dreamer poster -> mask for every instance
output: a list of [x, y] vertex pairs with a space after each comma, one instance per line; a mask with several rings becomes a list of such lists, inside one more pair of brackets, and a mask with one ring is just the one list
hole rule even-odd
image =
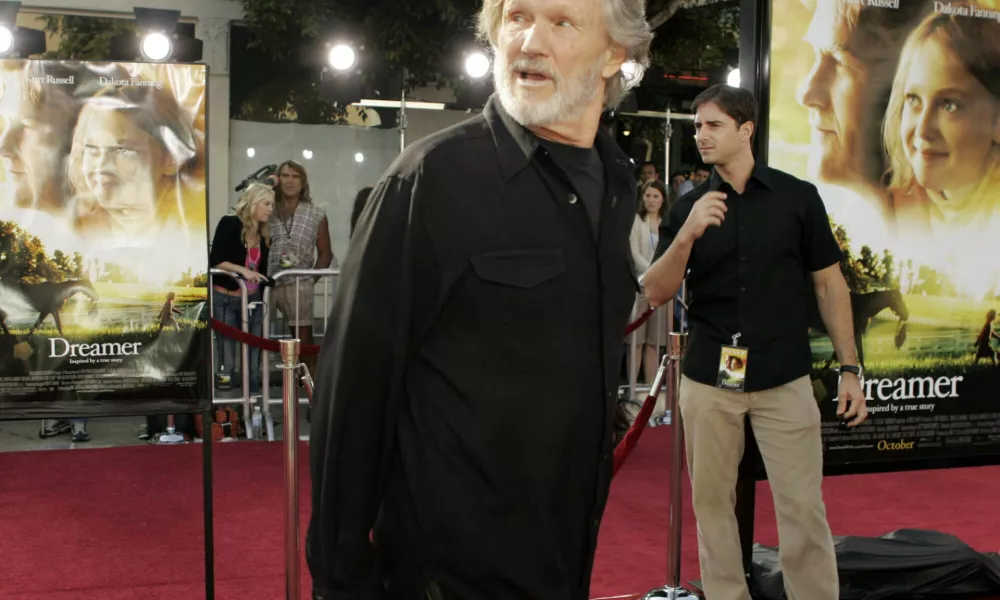
[[69, 61], [1, 60], [0, 69], [0, 418], [33, 418], [37, 416], [90, 416], [191, 410], [211, 400], [207, 380], [210, 357], [206, 316], [208, 259], [205, 145], [206, 69], [204, 65], [104, 63]]
[[996, 318], [1000, 305], [1000, 4], [995, 0], [967, 4], [922, 0], [773, 0], [768, 163], [817, 184], [844, 254], [841, 266], [851, 288], [858, 350], [866, 371], [864, 385], [871, 417], [864, 426], [849, 432], [838, 427], [835, 419], [837, 378], [833, 347], [816, 312], [812, 323], [813, 387], [822, 412], [825, 455], [827, 463], [1000, 454], [1000, 321]]

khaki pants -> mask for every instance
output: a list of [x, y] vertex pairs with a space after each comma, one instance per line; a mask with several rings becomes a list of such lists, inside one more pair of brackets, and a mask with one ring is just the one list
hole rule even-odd
[[680, 406], [686, 439], [687, 462], [692, 483], [694, 510], [696, 514], [702, 584], [707, 600], [750, 600], [744, 573], [735, 510], [737, 473], [744, 449], [744, 418], [748, 413], [766, 469], [773, 494], [779, 537], [779, 562], [789, 600], [838, 600], [839, 582], [833, 541], [822, 497], [822, 450], [819, 413], [808, 376], [766, 391], [750, 393], [736, 393], [701, 384], [684, 377], [680, 389]]

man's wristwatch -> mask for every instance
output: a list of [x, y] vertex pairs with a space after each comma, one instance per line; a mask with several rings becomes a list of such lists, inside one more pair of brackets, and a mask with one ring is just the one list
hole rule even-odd
[[863, 368], [859, 366], [849, 365], [842, 365], [839, 370], [840, 375], [843, 375], [845, 373], [851, 373], [855, 374], [858, 379], [862, 379]]

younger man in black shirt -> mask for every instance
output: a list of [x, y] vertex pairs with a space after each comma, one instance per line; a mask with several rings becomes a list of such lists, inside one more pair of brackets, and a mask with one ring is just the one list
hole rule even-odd
[[773, 491], [780, 539], [780, 561], [789, 600], [836, 600], [840, 593], [833, 541], [822, 498], [822, 451], [819, 410], [809, 381], [811, 354], [808, 337], [807, 306], [813, 292], [842, 366], [838, 413], [854, 427], [867, 417], [854, 344], [849, 291], [839, 267], [841, 253], [815, 186], [756, 162], [751, 149], [757, 106], [750, 92], [721, 84], [704, 91], [694, 103], [697, 146], [705, 164], [715, 166], [710, 179], [676, 201], [662, 225], [657, 259], [643, 278], [650, 305], [663, 304], [675, 295], [687, 272], [690, 336], [679, 397], [698, 526], [701, 570], [706, 596], [714, 600], [750, 600], [743, 570], [734, 504], [737, 470], [743, 452], [744, 416], [749, 414]]

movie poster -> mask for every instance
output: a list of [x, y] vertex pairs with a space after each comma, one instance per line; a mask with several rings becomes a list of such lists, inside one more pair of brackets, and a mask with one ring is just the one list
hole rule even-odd
[[75, 61], [0, 60], [0, 380], [0, 419], [191, 411], [210, 401], [210, 359], [207, 298], [208, 259], [205, 138], [206, 66], [189, 64], [86, 63]]
[[864, 387], [871, 416], [866, 424], [853, 430], [839, 428], [835, 417], [837, 378], [833, 347], [816, 312], [811, 335], [814, 359], [813, 384], [823, 417], [824, 443], [827, 463], [938, 458], [1000, 453], [1000, 320], [996, 319], [1000, 303], [1000, 3], [994, 0], [966, 4], [923, 0], [773, 0], [768, 163], [817, 184], [844, 254], [841, 266], [851, 288], [857, 346], [865, 371]]

